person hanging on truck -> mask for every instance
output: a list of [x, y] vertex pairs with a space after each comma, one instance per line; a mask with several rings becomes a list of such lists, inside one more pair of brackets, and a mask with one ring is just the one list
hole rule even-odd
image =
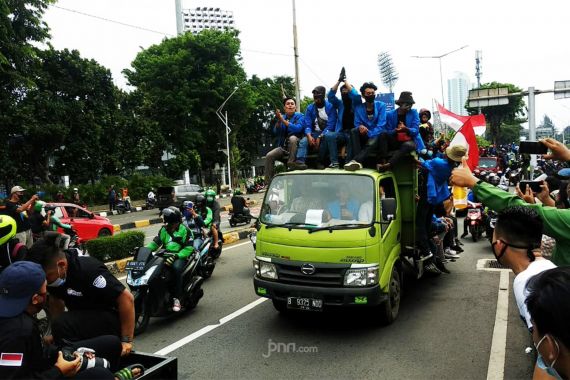
[[214, 190], [208, 189], [205, 193], [206, 202], [206, 206], [210, 208], [213, 214], [213, 218], [212, 222], [209, 226], [212, 237], [213, 243], [212, 247], [215, 249], [219, 249], [219, 242], [221, 233], [220, 230], [221, 219], [220, 212], [220, 207], [219, 203], [216, 199], [216, 194]]
[[377, 87], [373, 82], [366, 82], [360, 87], [360, 92], [365, 102], [355, 106], [354, 113], [354, 127], [351, 132], [352, 151], [354, 158], [344, 166], [344, 170], [353, 171], [361, 169], [367, 157], [371, 154], [378, 155], [380, 147], [380, 135], [384, 129], [386, 124], [386, 104], [380, 101], [375, 100]]
[[425, 146], [425, 152], [423, 151], [420, 152], [423, 157], [428, 158], [433, 157], [434, 133], [434, 129], [430, 121], [431, 117], [431, 113], [427, 108], [422, 108], [419, 112], [420, 121], [419, 130], [420, 135]]
[[[378, 165], [378, 171], [384, 171], [391, 170], [402, 158], [415, 150], [421, 152], [425, 150], [425, 146], [419, 132], [419, 118], [417, 110], [412, 108], [415, 102], [410, 91], [403, 91], [396, 102], [398, 108], [386, 113], [386, 124], [381, 133], [381, 137], [379, 141], [379, 146], [381, 161]], [[390, 151], [395, 151], [390, 158], [389, 155]]]
[[46, 274], [47, 288], [50, 295], [49, 300], [49, 308], [52, 319], [51, 323], [53, 336], [48, 340], [60, 345], [68, 341], [77, 341], [104, 335], [114, 335], [120, 338], [122, 346], [121, 356], [127, 355], [131, 352], [133, 345], [135, 319], [134, 298], [130, 292], [109, 270], [101, 261], [89, 256], [78, 256], [74, 250], [62, 251], [59, 233], [49, 232], [36, 242], [30, 250], [27, 260], [41, 264]]
[[[313, 102], [307, 108], [303, 120], [304, 136], [300, 141], [296, 159], [293, 165], [293, 169], [303, 170], [307, 168], [305, 161], [309, 151], [318, 152], [319, 161], [318, 168], [324, 168], [324, 163], [328, 148], [324, 141], [325, 135], [332, 132], [335, 132], [337, 124], [337, 111], [329, 101], [325, 100], [326, 90], [325, 86], [317, 86], [312, 90], [313, 98]], [[331, 161], [330, 167], [338, 167], [338, 161], [335, 166]]]
[[182, 274], [186, 265], [188, 258], [194, 250], [192, 241], [193, 239], [191, 231], [182, 223], [182, 214], [179, 209], [174, 206], [171, 206], [164, 209], [162, 213], [164, 224], [160, 229], [157, 236], [150, 243], [145, 246], [154, 252], [161, 247], [171, 254], [165, 261], [166, 265], [173, 268], [175, 280], [174, 279], [173, 305], [172, 310], [178, 313], [181, 309], [181, 304], [180, 300], [183, 293], [183, 283]]
[[298, 144], [303, 135], [303, 120], [304, 116], [301, 112], [296, 112], [296, 100], [290, 97], [286, 97], [283, 101], [283, 113], [276, 108], [276, 114], [277, 122], [273, 128], [273, 132], [277, 137], [277, 147], [267, 153], [265, 157], [265, 183], [269, 184], [273, 176], [275, 161], [283, 159], [287, 156], [287, 165], [293, 168], [297, 152]]

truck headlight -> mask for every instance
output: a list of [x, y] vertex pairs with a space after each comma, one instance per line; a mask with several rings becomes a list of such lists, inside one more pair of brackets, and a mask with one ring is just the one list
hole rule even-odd
[[131, 271], [128, 272], [127, 277], [127, 284], [128, 284], [132, 286], [140, 286], [147, 285], [150, 278], [156, 269], [157, 269], [158, 265], [155, 265], [150, 268], [146, 271], [144, 275], [138, 278], [134, 279], [132, 277]]
[[362, 286], [373, 285], [378, 283], [378, 265], [373, 267], [362, 268], [352, 269], [348, 269], [345, 274], [343, 282], [344, 286], [356, 286], [354, 287]]
[[260, 277], [270, 279], [278, 279], [277, 272], [275, 265], [271, 263], [263, 261], [258, 261], [258, 267], [259, 265], [258, 273]]

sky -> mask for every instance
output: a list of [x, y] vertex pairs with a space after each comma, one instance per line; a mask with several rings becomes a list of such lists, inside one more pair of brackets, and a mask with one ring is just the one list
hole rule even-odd
[[[494, 81], [513, 84], [525, 90], [531, 86], [541, 90], [553, 89], [554, 80], [570, 80], [570, 46], [567, 42], [567, 16], [570, 12], [570, 1], [534, 2], [482, 0], [475, 2], [451, 0], [410, 0], [406, 1], [352, 0], [296, 0], [301, 93], [310, 97], [313, 88], [319, 85], [332, 87], [342, 66], [346, 67], [347, 79], [358, 88], [364, 81], [374, 81], [382, 92], [388, 91], [381, 83], [376, 61], [381, 50], [390, 52], [400, 78], [394, 89], [396, 96], [402, 91], [412, 91], [417, 108], [433, 108], [432, 98], [441, 103], [439, 59], [418, 59], [411, 56], [439, 56], [464, 46], [468, 46], [441, 59], [444, 91], [447, 100], [447, 81], [456, 71], [463, 72], [475, 83], [475, 50], [482, 50], [482, 83]], [[83, 57], [94, 59], [111, 70], [118, 87], [128, 88], [121, 71], [128, 67], [139, 51], [176, 34], [175, 0], [60, 0], [46, 11], [44, 18], [51, 30], [51, 43], [57, 49], [77, 49]], [[292, 0], [183, 0], [183, 8], [210, 6], [232, 11], [242, 44], [243, 66], [248, 76], [270, 77], [280, 75], [294, 76], [292, 9]], [[552, 93], [536, 95], [536, 122], [538, 126], [546, 113], [559, 130], [570, 124], [570, 99], [555, 100]], [[147, 30], [130, 27], [87, 16], [81, 13], [136, 26]]]

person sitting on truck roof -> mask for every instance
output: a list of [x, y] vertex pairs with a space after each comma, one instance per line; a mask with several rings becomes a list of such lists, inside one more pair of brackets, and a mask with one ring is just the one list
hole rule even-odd
[[350, 195], [348, 184], [344, 183], [339, 185], [336, 192], [337, 197], [334, 201], [327, 203], [327, 209], [330, 214], [332, 218], [336, 219], [347, 220], [353, 220], [357, 218], [358, 214], [359, 206], [359, 202], [355, 199], [349, 199]]
[[354, 158], [344, 166], [344, 170], [353, 171], [361, 169], [368, 155], [372, 153], [378, 154], [380, 135], [386, 124], [386, 104], [380, 101], [375, 100], [377, 87], [373, 82], [365, 82], [360, 89], [361, 95], [365, 98], [365, 102], [355, 106], [354, 113], [354, 127], [351, 133], [351, 139]]
[[[307, 168], [305, 161], [309, 149], [319, 152], [319, 165], [323, 164], [326, 153], [326, 146], [322, 141], [325, 135], [332, 132], [335, 132], [337, 123], [337, 112], [331, 103], [325, 100], [326, 90], [324, 86], [316, 86], [312, 92], [314, 102], [307, 107], [303, 121], [304, 131], [305, 136], [300, 141], [296, 159], [293, 168], [303, 170]], [[331, 163], [331, 167], [335, 167], [333, 163]], [[335, 166], [338, 167], [338, 162]]]
[[[415, 148], [418, 152], [425, 150], [425, 146], [419, 133], [419, 118], [417, 110], [413, 109], [414, 100], [410, 91], [403, 91], [396, 103], [400, 107], [386, 113], [386, 127], [382, 130], [379, 148], [381, 157], [384, 162], [378, 165], [378, 170], [383, 171], [389, 170], [406, 155], [413, 152]], [[388, 160], [388, 152], [396, 150], [396, 151]]]

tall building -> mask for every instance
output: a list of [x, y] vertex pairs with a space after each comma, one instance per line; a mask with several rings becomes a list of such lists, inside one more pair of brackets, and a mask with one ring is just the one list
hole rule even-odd
[[234, 23], [233, 12], [229, 11], [225, 11], [215, 7], [198, 7], [196, 8], [183, 10], [183, 18], [184, 32], [191, 31], [194, 35], [206, 29], [211, 29], [224, 31], [225, 30], [234, 30]]
[[452, 112], [459, 115], [466, 115], [468, 114], [465, 108], [465, 106], [468, 96], [469, 88], [469, 80], [468, 76], [464, 73], [460, 72], [454, 72], [454, 76], [447, 81], [448, 87], [448, 109]]

